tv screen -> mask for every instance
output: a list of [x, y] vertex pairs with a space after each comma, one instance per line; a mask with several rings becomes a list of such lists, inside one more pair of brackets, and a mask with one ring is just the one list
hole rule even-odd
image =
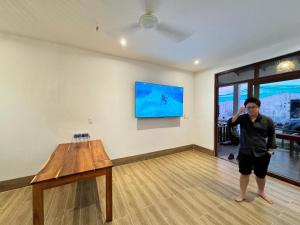
[[179, 117], [183, 115], [183, 87], [170, 86], [166, 85], [155, 84], [142, 82], [135, 82], [135, 98], [136, 96], [135, 104], [136, 108], [135, 109], [135, 114], [136, 118], [145, 118], [166, 117]]

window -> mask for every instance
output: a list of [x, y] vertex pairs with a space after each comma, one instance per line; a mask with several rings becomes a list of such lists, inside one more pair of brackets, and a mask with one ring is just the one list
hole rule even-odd
[[290, 57], [265, 63], [261, 64], [259, 68], [259, 76], [262, 77], [274, 75], [283, 73], [295, 71], [300, 70], [300, 55], [295, 56], [291, 57]]
[[251, 66], [250, 68], [248, 68], [227, 73], [220, 75], [219, 74], [218, 81], [219, 85], [229, 84], [230, 83], [242, 81], [253, 79], [254, 79], [254, 70]]
[[262, 103], [261, 110], [262, 113], [269, 116], [279, 125], [283, 126], [289, 124], [291, 120], [300, 119], [300, 79], [291, 80], [271, 83], [269, 83], [260, 85], [260, 92], [259, 97]]
[[224, 122], [233, 115], [233, 86], [226, 86], [228, 87], [223, 87], [219, 88], [219, 121], [223, 121]]

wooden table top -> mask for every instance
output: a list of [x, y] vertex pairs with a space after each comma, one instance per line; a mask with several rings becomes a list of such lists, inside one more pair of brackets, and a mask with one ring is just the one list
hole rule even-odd
[[92, 141], [76, 143], [71, 143], [59, 144], [58, 146], [44, 165], [42, 169], [34, 178], [31, 183], [32, 184], [53, 179], [57, 179], [61, 178], [65, 176], [72, 175], [109, 167], [113, 166], [112, 162], [105, 151], [101, 140], [94, 140]]

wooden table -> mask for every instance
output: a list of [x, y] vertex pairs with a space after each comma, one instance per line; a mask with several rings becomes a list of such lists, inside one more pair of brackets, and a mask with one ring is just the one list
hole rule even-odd
[[102, 142], [99, 140], [77, 143], [72, 143], [60, 144], [55, 150], [45, 164], [42, 169], [34, 178], [31, 183], [32, 184], [33, 204], [33, 225], [43, 225], [44, 223], [43, 190], [79, 181], [93, 178], [104, 175], [106, 176], [106, 221], [112, 221], [112, 169], [113, 165], [105, 151]]
[[290, 142], [290, 151], [294, 151], [294, 142], [300, 142], [300, 135], [298, 134], [292, 134], [278, 133], [280, 134], [276, 134], [276, 138], [282, 139], [282, 148], [284, 148], [284, 140], [289, 140]]

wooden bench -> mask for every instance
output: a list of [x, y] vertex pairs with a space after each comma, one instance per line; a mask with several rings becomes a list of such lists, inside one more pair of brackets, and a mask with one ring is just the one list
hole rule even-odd
[[106, 175], [106, 222], [112, 221], [112, 169], [113, 165], [105, 151], [102, 142], [99, 140], [77, 143], [72, 143], [60, 144], [55, 150], [45, 164], [42, 169], [34, 178], [31, 183], [32, 187], [33, 201], [33, 225], [43, 225], [44, 223], [43, 190], [79, 181], [98, 177], [99, 176]]
[[290, 142], [290, 151], [294, 151], [294, 142], [300, 142], [300, 135], [298, 134], [292, 134], [278, 133], [280, 134], [276, 134], [276, 138], [282, 139], [282, 148], [284, 148], [284, 140], [289, 140]]

